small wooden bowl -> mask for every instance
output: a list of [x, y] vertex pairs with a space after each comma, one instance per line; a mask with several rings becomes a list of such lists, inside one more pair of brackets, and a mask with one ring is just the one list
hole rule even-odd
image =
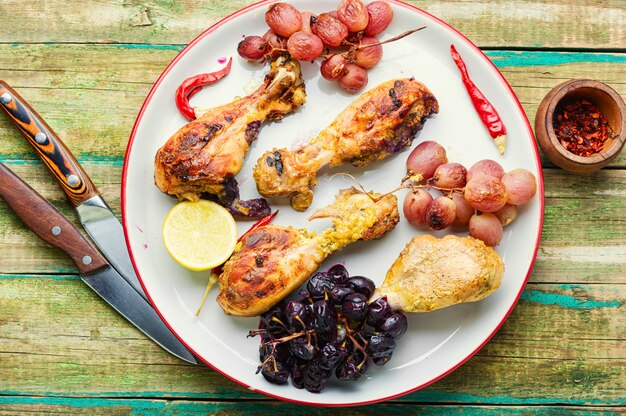
[[[561, 168], [575, 172], [588, 172], [597, 170], [609, 164], [620, 152], [626, 139], [626, 106], [619, 94], [606, 84], [592, 80], [571, 80], [559, 84], [548, 93], [541, 102], [538, 108], [535, 119], [535, 133], [539, 145], [550, 161]], [[554, 131], [553, 122], [554, 113], [558, 104], [565, 98], [569, 99], [584, 98], [588, 99], [599, 106], [610, 127], [612, 136], [606, 141], [600, 153], [587, 157], [579, 156], [567, 150], [558, 140]]]

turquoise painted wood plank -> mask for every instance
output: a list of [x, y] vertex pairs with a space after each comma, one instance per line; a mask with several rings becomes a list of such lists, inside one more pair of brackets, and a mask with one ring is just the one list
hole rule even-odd
[[55, 412], [67, 414], [100, 414], [115, 415], [119, 414], [140, 416], [226, 414], [231, 415], [245, 415], [249, 416], [270, 414], [278, 416], [317, 415], [325, 415], [330, 414], [340, 416], [363, 415], [419, 415], [445, 416], [450, 415], [467, 416], [482, 415], [486, 416], [530, 414], [538, 416], [549, 415], [575, 416], [580, 415], [605, 416], [622, 414], [624, 407], [591, 407], [585, 408], [562, 406], [543, 406], [539, 407], [517, 406], [445, 406], [414, 404], [399, 404], [389, 403], [338, 409], [318, 408], [287, 403], [250, 402], [230, 403], [176, 400], [169, 400], [111, 399], [28, 397], [9, 397], [0, 397], [0, 414], [20, 415], [35, 412]]

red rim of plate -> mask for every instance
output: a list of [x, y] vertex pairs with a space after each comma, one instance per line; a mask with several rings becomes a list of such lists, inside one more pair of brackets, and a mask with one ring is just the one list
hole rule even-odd
[[523, 108], [514, 92], [504, 77], [490, 59], [475, 45], [457, 30], [440, 19], [419, 8], [398, 0], [385, 0], [391, 3], [400, 6], [427, 17], [440, 24], [453, 32], [470, 47], [487, 63], [494, 69], [504, 87], [508, 90], [522, 115], [531, 138], [539, 177], [538, 181], [540, 202], [540, 213], [539, 224], [533, 257], [521, 288], [510, 307], [494, 330], [482, 341], [478, 347], [448, 370], [428, 381], [403, 392], [386, 397], [367, 401], [350, 403], [330, 403], [310, 402], [292, 399], [254, 388], [218, 369], [192, 349], [167, 321], [153, 301], [137, 267], [130, 244], [126, 213], [126, 189], [128, 166], [130, 155], [139, 124], [147, 107], [158, 87], [164, 78], [183, 56], [200, 41], [224, 24], [251, 10], [273, 2], [276, 0], [263, 0], [247, 6], [218, 21], [201, 33], [184, 48], [165, 69], [152, 87], [139, 112], [131, 133], [124, 160], [122, 179], [121, 210], [125, 238], [132, 264], [143, 288], [158, 315], [172, 332], [194, 355], [211, 368], [227, 378], [250, 390], [281, 400], [298, 404], [326, 407], [341, 407], [356, 406], [377, 403], [403, 396], [421, 389], [443, 378], [461, 366], [481, 349], [495, 334], [506, 320], [517, 303], [531, 274], [536, 258], [540, 242], [543, 223], [544, 209], [544, 184], [539, 152], [532, 129]]

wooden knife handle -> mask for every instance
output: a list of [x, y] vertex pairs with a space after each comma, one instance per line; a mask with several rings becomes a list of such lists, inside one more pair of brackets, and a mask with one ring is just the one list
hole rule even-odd
[[35, 150], [62, 188], [71, 204], [76, 207], [92, 197], [98, 195], [98, 191], [78, 162], [64, 144], [42, 118], [28, 104], [19, 94], [3, 81], [0, 81], [0, 106], [9, 117], [12, 123], [18, 128]]
[[92, 272], [107, 265], [106, 261], [92, 245], [89, 241], [85, 239], [75, 226], [66, 219], [64, 215], [4, 165], [0, 162], [0, 196], [31, 230], [35, 232], [43, 240], [67, 253], [76, 264], [81, 274]]

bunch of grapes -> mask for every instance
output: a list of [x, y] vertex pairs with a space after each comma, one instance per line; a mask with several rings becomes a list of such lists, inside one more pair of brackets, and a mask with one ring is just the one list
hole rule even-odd
[[[367, 70], [378, 64], [382, 57], [382, 46], [375, 36], [385, 30], [389, 25], [393, 17], [392, 7], [384, 1], [374, 1], [366, 6], [359, 0], [342, 0], [337, 9], [317, 15], [310, 12], [301, 12], [289, 3], [273, 3], [265, 14], [265, 20], [270, 29], [262, 36], [247, 36], [238, 44], [238, 55], [252, 61], [262, 61], [269, 57], [275, 57], [284, 52], [288, 52], [293, 58], [303, 61], [313, 61], [320, 57], [324, 59], [320, 67], [321, 75], [328, 80], [337, 80], [340, 86], [347, 91], [355, 92], [362, 89], [368, 82]], [[347, 47], [348, 51], [332, 53], [327, 51], [340, 47]]]
[[371, 364], [383, 365], [391, 359], [397, 341], [407, 330], [407, 320], [404, 314], [392, 310], [384, 296], [368, 303], [376, 285], [370, 279], [360, 276], [350, 276], [343, 265], [337, 264], [326, 271], [313, 274], [299, 298], [281, 302], [262, 315], [258, 331], [250, 331], [250, 336], [260, 335], [260, 365], [257, 370], [271, 383], [286, 384], [290, 376], [294, 387], [316, 393], [322, 391], [333, 374], [341, 381], [353, 381], [359, 379]]
[[[536, 179], [532, 173], [524, 169], [515, 169], [506, 173], [500, 164], [495, 161], [487, 159], [479, 161], [468, 169], [459, 163], [449, 163], [444, 148], [434, 140], [421, 143], [412, 151], [407, 160], [407, 180], [412, 182], [407, 186], [413, 190], [406, 197], [403, 207], [404, 215], [412, 225], [425, 226], [433, 230], [442, 230], [450, 226], [468, 227], [470, 236], [482, 240], [488, 246], [496, 245], [502, 240], [503, 228], [517, 218], [517, 207], [529, 201], [536, 194]], [[428, 190], [441, 190], [441, 195], [434, 198]]]

